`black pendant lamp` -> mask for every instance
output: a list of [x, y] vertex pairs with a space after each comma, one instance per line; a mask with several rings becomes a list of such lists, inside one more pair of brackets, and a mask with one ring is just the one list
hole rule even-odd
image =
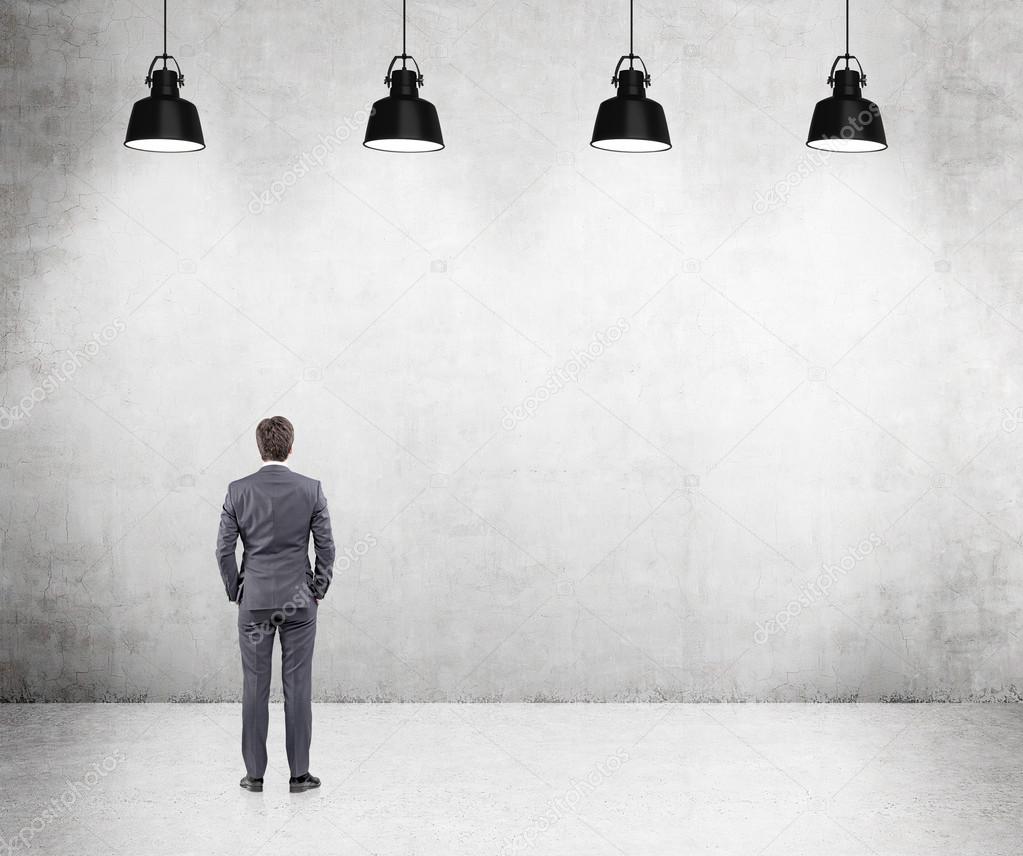
[[[812, 148], [834, 152], [865, 152], [880, 151], [888, 148], [880, 111], [875, 103], [862, 97], [861, 87], [866, 85], [866, 76], [858, 59], [849, 53], [849, 2], [846, 0], [846, 54], [836, 57], [827, 81], [833, 88], [833, 94], [817, 103], [811, 121], [806, 145]], [[845, 67], [836, 71], [837, 65], [844, 60]], [[855, 61], [857, 69], [850, 68], [850, 61]]]
[[[394, 57], [390, 63], [384, 83], [391, 88], [388, 96], [374, 103], [367, 126], [364, 146], [376, 150], [396, 152], [429, 152], [443, 150], [444, 144], [438, 114], [433, 104], [419, 97], [418, 87], [423, 85], [423, 78], [415, 59], [406, 53], [406, 1], [402, 2], [402, 54]], [[411, 59], [416, 71], [407, 68], [407, 63]], [[401, 68], [394, 71], [394, 66], [400, 58]]]
[[[192, 103], [181, 98], [178, 89], [185, 83], [176, 59], [167, 53], [167, 4], [164, 0], [164, 53], [153, 58], [145, 81], [151, 88], [150, 95], [134, 104], [129, 122], [124, 145], [132, 149], [156, 152], [190, 152], [204, 149], [205, 145], [197, 109]], [[177, 70], [172, 70], [167, 67], [168, 60], [172, 61]], [[162, 68], [154, 71], [155, 64], [162, 59]]]
[[[646, 97], [645, 90], [651, 83], [644, 61], [633, 52], [633, 0], [630, 0], [630, 52], [619, 60], [612, 77], [612, 83], [617, 89], [616, 96], [600, 103], [590, 145], [603, 150], [632, 153], [665, 151], [672, 147], [663, 109], [660, 104]], [[642, 71], [635, 69], [633, 63], [638, 60], [642, 67]], [[622, 69], [622, 65], [628, 59], [628, 69]]]

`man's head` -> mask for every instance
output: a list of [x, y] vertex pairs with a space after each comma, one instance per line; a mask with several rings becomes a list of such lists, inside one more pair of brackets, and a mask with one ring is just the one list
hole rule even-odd
[[289, 420], [281, 416], [275, 416], [261, 420], [256, 429], [256, 441], [263, 462], [284, 462], [291, 454], [294, 438], [294, 427]]

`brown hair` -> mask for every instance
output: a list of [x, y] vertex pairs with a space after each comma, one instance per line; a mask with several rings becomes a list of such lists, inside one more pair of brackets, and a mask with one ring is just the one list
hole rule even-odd
[[256, 441], [262, 460], [284, 462], [290, 453], [294, 442], [294, 427], [289, 420], [281, 416], [275, 416], [261, 420], [256, 429]]

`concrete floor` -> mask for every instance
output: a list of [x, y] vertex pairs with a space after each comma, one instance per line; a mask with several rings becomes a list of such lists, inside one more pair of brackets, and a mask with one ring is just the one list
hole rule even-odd
[[312, 771], [325, 781], [321, 791], [292, 796], [288, 793], [281, 706], [272, 709], [271, 762], [263, 795], [240, 791], [238, 704], [170, 705], [0, 705], [0, 854], [225, 854], [304, 851], [328, 854], [634, 854], [689, 853], [853, 856], [857, 854], [1019, 854], [1023, 837], [1023, 707], [1010, 705], [316, 705]]

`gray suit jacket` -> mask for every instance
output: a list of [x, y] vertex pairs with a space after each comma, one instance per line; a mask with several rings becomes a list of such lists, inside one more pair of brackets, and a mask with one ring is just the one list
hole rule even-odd
[[[290, 601], [298, 607], [308, 605], [308, 594], [322, 600], [330, 584], [335, 551], [326, 500], [320, 482], [293, 472], [285, 466], [269, 464], [256, 472], [229, 485], [222, 512], [216, 555], [229, 601], [243, 601], [247, 609], [281, 609]], [[240, 571], [235, 558], [236, 542], [240, 536], [244, 550]], [[310, 566], [308, 551], [310, 532], [313, 539], [316, 558], [315, 569]]]

